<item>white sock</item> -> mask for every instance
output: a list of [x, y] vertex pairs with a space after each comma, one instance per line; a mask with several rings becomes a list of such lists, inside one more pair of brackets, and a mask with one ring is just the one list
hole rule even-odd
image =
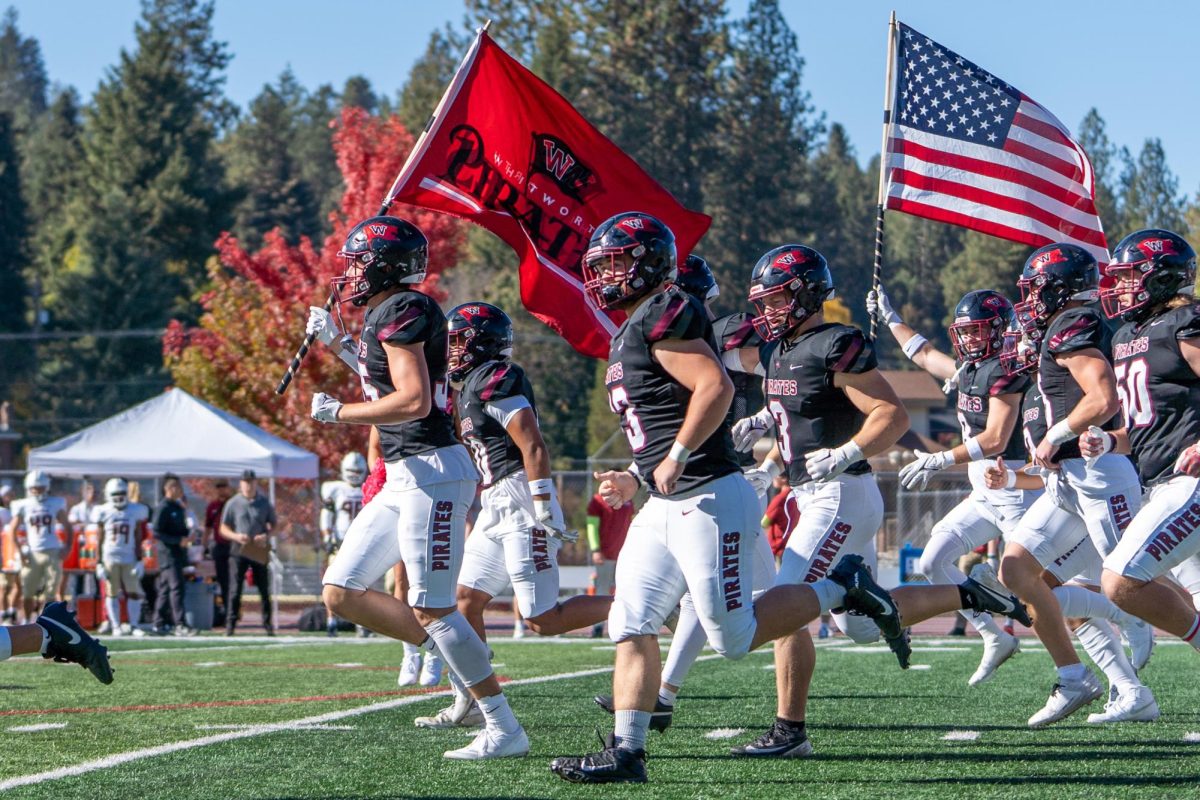
[[689, 594], [686, 594], [681, 602], [679, 620], [663, 667], [662, 680], [676, 686], [682, 686], [691, 668], [707, 641], [707, 636], [697, 616]]
[[827, 612], [835, 608], [840, 608], [844, 602], [846, 591], [843, 587], [829, 579], [820, 579], [815, 582], [807, 585], [814, 591], [817, 596], [821, 613]]
[[1089, 656], [1103, 672], [1111, 684], [1117, 687], [1122, 694], [1142, 685], [1110, 624], [1106, 620], [1090, 619], [1073, 632]]
[[483, 713], [488, 727], [495, 728], [508, 733], [516, 732], [520, 727], [511, 709], [505, 696], [501, 693], [490, 697], [481, 698], [477, 700], [479, 706]]
[[1063, 667], [1057, 667], [1057, 673], [1061, 683], [1076, 683], [1082, 680], [1086, 673], [1086, 667], [1081, 663], [1076, 663]]
[[405, 657], [414, 656], [421, 656], [421, 647], [417, 645], [407, 642], [403, 642], [404, 653]]
[[650, 718], [650, 712], [634, 710], [616, 710], [615, 715], [615, 729], [614, 733], [617, 747], [626, 750], [644, 750], [645, 746]]
[[1188, 632], [1182, 639], [1189, 644], [1195, 649], [1200, 651], [1200, 613], [1198, 613], [1195, 618]]
[[985, 641], [995, 640], [999, 638], [1003, 631], [992, 615], [988, 613], [968, 610], [961, 610], [961, 614], [975, 629]]
[[120, 610], [119, 599], [110, 595], [105, 600], [105, 605], [108, 618], [114, 630], [120, 627]]
[[492, 675], [488, 649], [462, 614], [456, 610], [442, 618], [435, 620], [424, 627], [437, 648], [429, 647], [429, 642], [423, 643], [427, 650], [441, 656], [448, 667], [457, 673], [467, 687], [475, 686]]
[[677, 690], [672, 690], [664, 685], [660, 685], [657, 699], [665, 705], [670, 706], [674, 706], [677, 696]]
[[11, 637], [7, 628], [0, 625], [0, 662], [10, 658], [12, 654], [12, 646]]
[[127, 598], [127, 609], [131, 626], [137, 628], [140, 623], [143, 600], [140, 598]]
[[1078, 585], [1063, 585], [1052, 590], [1059, 602], [1065, 618], [1090, 619], [1104, 619], [1118, 623], [1123, 622], [1126, 615], [1103, 594]]

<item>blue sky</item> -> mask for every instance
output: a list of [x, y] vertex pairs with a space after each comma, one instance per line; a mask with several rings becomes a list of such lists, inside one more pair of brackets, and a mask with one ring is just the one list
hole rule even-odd
[[[1147, 0], [1135, 4], [1110, 0], [1010, 0], [1006, 4], [901, 0], [780, 0], [807, 63], [805, 85], [828, 120], [845, 125], [862, 161], [879, 149], [886, 20], [894, 7], [900, 19], [1011, 83], [1055, 113], [1072, 130], [1091, 106], [1099, 107], [1113, 140], [1136, 151], [1147, 137], [1161, 137], [1182, 190], [1192, 196], [1200, 189], [1200, 149], [1194, 145], [1194, 131], [1200, 128], [1200, 83], [1196, 81], [1194, 32], [1200, 28], [1200, 4]], [[368, 0], [217, 0], [215, 30], [235, 56], [228, 71], [227, 94], [242, 105], [290, 64], [303, 85], [340, 84], [350, 75], [364, 73], [379, 92], [393, 94], [403, 83], [410, 65], [423, 52], [432, 29], [462, 20], [462, 1]], [[90, 94], [122, 47], [131, 47], [138, 0], [15, 0], [21, 31], [38, 38], [51, 79]], [[734, 16], [744, 12], [749, 0], [727, 0]]]

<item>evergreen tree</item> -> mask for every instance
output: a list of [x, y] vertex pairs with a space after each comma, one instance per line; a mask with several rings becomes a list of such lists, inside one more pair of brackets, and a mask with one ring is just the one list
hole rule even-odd
[[343, 107], [352, 107], [361, 108], [372, 114], [376, 113], [379, 109], [379, 100], [374, 92], [368, 79], [361, 75], [357, 75], [349, 78], [344, 85], [341, 95], [341, 103]]
[[1115, 245], [1121, 236], [1138, 229], [1156, 227], [1172, 230], [1185, 230], [1184, 216], [1186, 201], [1179, 193], [1178, 180], [1168, 166], [1161, 140], [1153, 138], [1146, 141], [1125, 181], [1122, 199], [1125, 227], [1118, 236], [1110, 236], [1110, 244]]
[[1114, 232], [1123, 229], [1119, 201], [1115, 187], [1118, 178], [1117, 169], [1122, 162], [1122, 154], [1107, 136], [1106, 124], [1096, 108], [1091, 108], [1079, 126], [1078, 141], [1090, 159], [1095, 177], [1095, 204], [1107, 236], [1115, 243]]
[[[27, 330], [25, 305], [27, 293], [22, 275], [25, 264], [26, 211], [21, 189], [14, 133], [10, 114], [0, 112], [0, 331], [19, 332]], [[28, 367], [27, 347], [9, 343], [0, 347], [0, 376], [6, 376], [10, 383], [20, 378]], [[11, 399], [10, 393], [5, 391], [2, 399]]]
[[873, 267], [876, 194], [876, 174], [862, 171], [844, 128], [834, 122], [822, 151], [812, 161], [811, 170], [815, 196], [813, 204], [814, 215], [823, 222], [812, 244], [828, 259], [834, 275], [837, 294], [854, 319], [864, 325], [868, 322], [863, 299], [870, 288]]
[[340, 107], [337, 94], [329, 84], [323, 84], [310, 93], [300, 87], [289, 70], [280, 78], [279, 91], [284, 98], [296, 96], [300, 99], [295, 103], [294, 130], [292, 141], [292, 157], [304, 182], [310, 187], [320, 222], [320, 237], [330, 234], [329, 215], [339, 207], [344, 187], [342, 174], [337, 165], [333, 144], [333, 126], [338, 116]]
[[397, 110], [398, 115], [405, 126], [418, 135], [425, 127], [452, 78], [461, 58], [460, 38], [448, 24], [445, 29], [433, 31], [424, 53], [414, 64], [400, 94]]
[[23, 38], [17, 27], [17, 12], [10, 6], [0, 21], [0, 113], [7, 113], [11, 116], [10, 127], [19, 135], [29, 130], [36, 119], [46, 108], [47, 100], [48, 79], [38, 43], [34, 38]]

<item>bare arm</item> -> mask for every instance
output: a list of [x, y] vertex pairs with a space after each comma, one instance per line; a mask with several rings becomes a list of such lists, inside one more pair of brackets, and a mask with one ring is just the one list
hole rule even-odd
[[401, 423], [424, 418], [431, 412], [432, 394], [422, 344], [392, 345], [385, 342], [382, 345], [388, 358], [389, 372], [395, 391], [377, 400], [344, 404], [338, 414], [338, 422], [376, 425]]
[[[936, 378], [943, 381], [953, 377], [957, 369], [956, 363], [953, 358], [937, 349], [927, 341], [911, 358], [914, 364], [923, 369]], [[902, 349], [913, 337], [919, 335], [914, 329], [901, 321], [888, 326], [893, 336]]]
[[1067, 417], [1068, 424], [1073, 432], [1082, 432], [1092, 425], [1099, 425], [1105, 423], [1121, 410], [1116, 388], [1115, 376], [1109, 362], [1097, 349], [1088, 349], [1057, 358], [1058, 363], [1068, 369], [1083, 393], [1083, 397]]
[[866, 417], [860, 430], [853, 438], [865, 457], [870, 457], [885, 451], [897, 442], [908, 429], [909, 419], [906, 411], [894, 390], [878, 370], [871, 370], [863, 373], [834, 373], [834, 385], [844, 390], [848, 398]]
[[[986, 458], [1003, 452], [1011, 436], [1019, 415], [1022, 397], [1019, 393], [989, 397], [988, 413], [985, 429], [974, 437]], [[969, 463], [973, 459], [964, 444], [959, 444], [952, 449], [955, 464]]]
[[[684, 420], [676, 437], [677, 444], [691, 451], [703, 444], [722, 424], [734, 394], [733, 386], [724, 368], [707, 344], [701, 339], [679, 340], [671, 339], [652, 344], [651, 352], [669, 376], [691, 393]], [[685, 464], [669, 456], [654, 470], [655, 484], [663, 494], [670, 494]]]
[[223, 521], [220, 526], [220, 531], [223, 536], [232, 541], [244, 544], [248, 543], [249, 537], [245, 535], [238, 533], [226, 524]]
[[[549, 456], [533, 408], [524, 408], [516, 413], [505, 429], [522, 453], [524, 467], [529, 480], [533, 481], [550, 477], [551, 473]], [[549, 496], [534, 496], [536, 498]]]

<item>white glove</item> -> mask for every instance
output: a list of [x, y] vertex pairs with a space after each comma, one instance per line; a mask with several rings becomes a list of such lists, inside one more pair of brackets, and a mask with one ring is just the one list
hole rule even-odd
[[310, 306], [306, 329], [306, 334], [315, 334], [318, 339], [328, 347], [341, 337], [341, 332], [331, 313], [322, 307]]
[[108, 577], [106, 568], [102, 562], [97, 562], [95, 569], [95, 575], [98, 582], [106, 582]]
[[133, 567], [133, 571], [138, 580], [143, 579], [145, 574], [145, 568], [144, 563], [140, 560], [135, 562]]
[[774, 428], [774, 418], [765, 407], [752, 416], [741, 419], [734, 423], [731, 430], [731, 434], [734, 447], [738, 452], [746, 452], [752, 449], [756, 442]]
[[338, 422], [338, 414], [342, 406], [342, 402], [322, 392], [314, 393], [312, 400], [311, 415], [313, 419], [321, 422], [332, 423]]
[[899, 479], [902, 486], [909, 490], [923, 490], [927, 487], [929, 479], [933, 474], [952, 465], [955, 461], [951, 450], [935, 453], [926, 453], [919, 450], [915, 450], [916, 459], [902, 468], [899, 473]]
[[744, 476], [757, 494], [762, 495], [766, 493], [772, 485], [774, 478], [780, 474], [781, 468], [778, 463], [771, 459], [766, 459], [760, 467], [747, 468], [743, 472]]
[[888, 297], [881, 286], [869, 291], [866, 300], [866, 307], [869, 315], [877, 314], [880, 319], [890, 327], [894, 325], [903, 324], [902, 319], [893, 308]]
[[565, 524], [560, 506], [556, 498], [552, 496], [550, 500], [542, 500], [534, 499], [535, 518], [538, 526], [546, 531], [551, 536], [567, 543], [573, 543], [578, 539], [579, 535], [578, 531], [567, 529]]
[[838, 476], [853, 464], [863, 459], [862, 449], [851, 439], [846, 444], [834, 449], [824, 448], [806, 453], [805, 468], [810, 477], [816, 482], [826, 482]]
[[1097, 459], [1112, 450], [1115, 445], [1115, 436], [1093, 425], [1088, 428], [1080, 437], [1079, 445], [1081, 452], [1089, 466]]

